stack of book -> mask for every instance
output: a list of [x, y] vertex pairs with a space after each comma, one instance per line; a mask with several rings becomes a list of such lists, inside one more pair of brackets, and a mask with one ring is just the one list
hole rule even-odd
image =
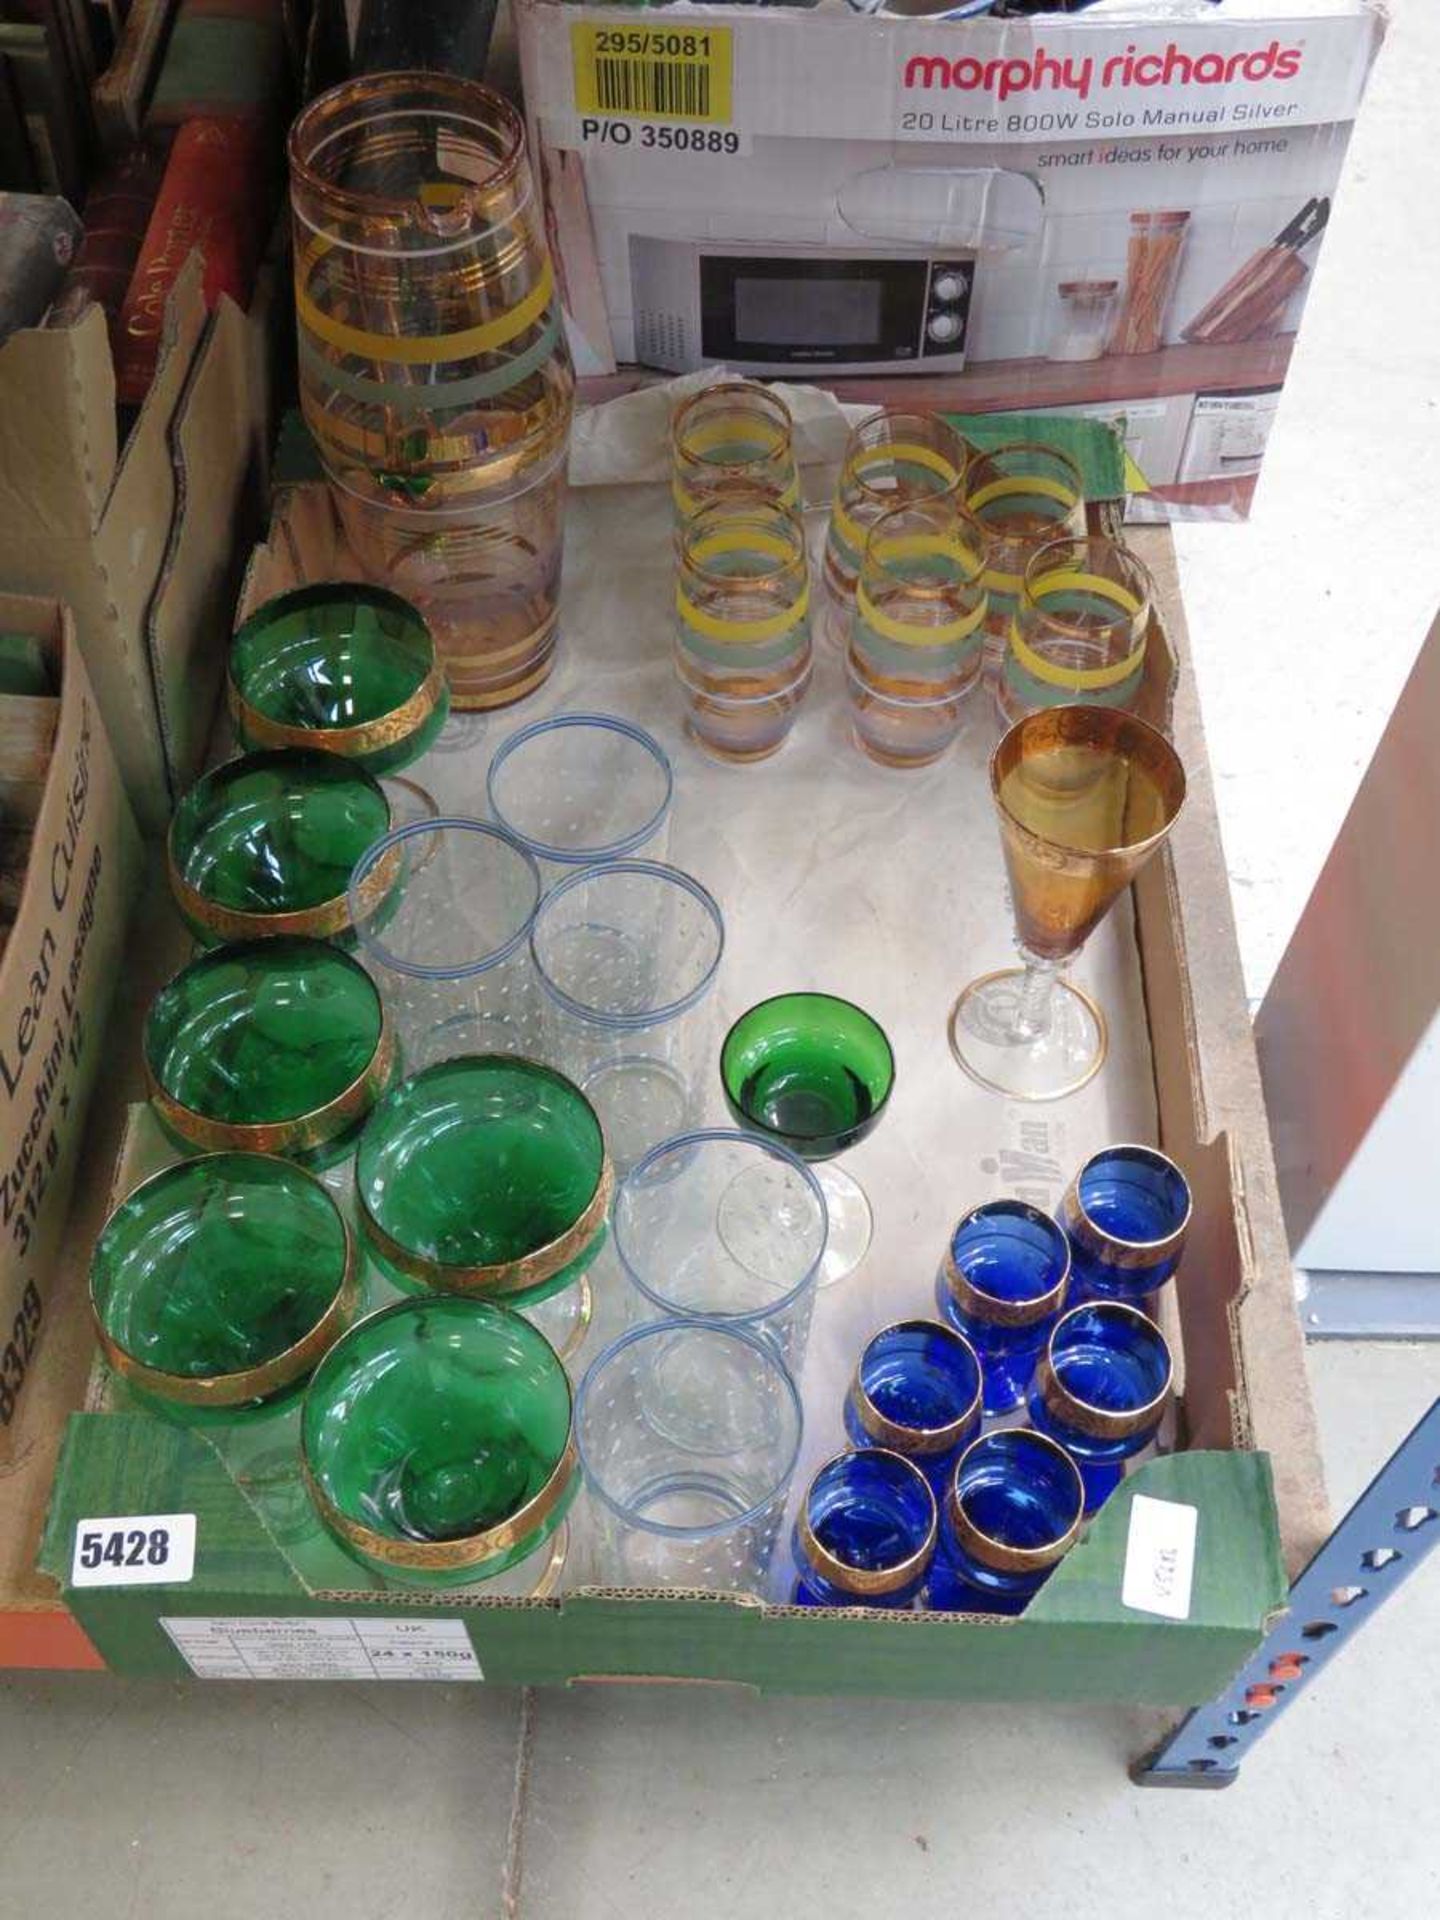
[[279, 195], [281, 142], [293, 103], [293, 76], [300, 33], [299, 0], [0, 0], [0, 208], [9, 203], [8, 227], [33, 229], [44, 206], [52, 223], [70, 220], [61, 202], [82, 216], [83, 234], [67, 230], [53, 257], [41, 259], [32, 245], [22, 263], [0, 246], [0, 320], [9, 330], [45, 319], [50, 326], [75, 326], [94, 305], [105, 313], [122, 407], [141, 403], [153, 375], [167, 297], [192, 250], [205, 252], [205, 294], [211, 306], [225, 292], [245, 306]]

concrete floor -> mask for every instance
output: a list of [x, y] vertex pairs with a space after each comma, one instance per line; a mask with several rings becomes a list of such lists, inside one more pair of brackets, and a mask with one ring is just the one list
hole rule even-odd
[[[1440, 1672], [1434, 1621], [1440, 1574], [1433, 1564], [1257, 1751], [1227, 1795], [1139, 1794], [1123, 1771], [1143, 1732], [1125, 1712], [764, 1701], [709, 1690], [612, 1688], [532, 1695], [468, 1687], [144, 1685], [84, 1677], [13, 1678], [0, 1683], [0, 1913], [63, 1920], [93, 1911], [148, 1920], [514, 1920], [804, 1915], [877, 1920], [911, 1909], [1144, 1916], [1348, 1920], [1440, 1910], [1440, 1868], [1428, 1851]], [[1440, 162], [1427, 81], [1440, 67], [1440, 11], [1431, 0], [1390, 0], [1395, 22], [1354, 145], [1252, 524], [1183, 531], [1185, 578], [1250, 990], [1261, 995], [1440, 596], [1440, 551], [1427, 517], [1440, 458], [1440, 331], [1434, 326]], [[1440, 1348], [1326, 1346], [1309, 1352], [1335, 1505], [1349, 1500], [1440, 1388]]]
[[[9, 1679], [0, 1689], [5, 1788], [0, 1827], [4, 1914], [47, 1920], [100, 1912], [130, 1920], [594, 1920], [766, 1920], [779, 1911], [838, 1920], [881, 1920], [906, 1911], [1106, 1914], [1107, 1919], [1374, 1920], [1394, 1912], [1433, 1913], [1440, 1902], [1440, 1871], [1423, 1838], [1433, 1811], [1433, 1725], [1440, 1688], [1433, 1566], [1398, 1593], [1379, 1623], [1275, 1729], [1225, 1794], [1141, 1793], [1125, 1777], [1144, 1730], [1126, 1711], [766, 1700], [687, 1688], [592, 1688], [530, 1695], [475, 1687], [159, 1685], [77, 1676]], [[1435, 1349], [1330, 1346], [1310, 1350], [1332, 1491], [1343, 1505], [1436, 1393]]]

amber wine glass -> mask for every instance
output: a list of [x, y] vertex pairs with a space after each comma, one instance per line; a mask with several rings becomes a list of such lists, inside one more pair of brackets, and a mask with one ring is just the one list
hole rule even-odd
[[1164, 842], [1181, 810], [1186, 790], [1185, 772], [1173, 747], [1156, 729], [1123, 710], [1067, 704], [1025, 716], [1004, 735], [990, 761], [990, 779], [1013, 901], [1023, 967], [990, 974], [968, 985], [953, 1007], [949, 1028], [951, 1049], [960, 1065], [980, 1084], [1016, 1099], [1045, 1100], [1065, 1096], [1085, 1085], [1101, 1067], [1108, 1044], [1104, 1015], [1090, 998], [1061, 975], [1120, 892]]

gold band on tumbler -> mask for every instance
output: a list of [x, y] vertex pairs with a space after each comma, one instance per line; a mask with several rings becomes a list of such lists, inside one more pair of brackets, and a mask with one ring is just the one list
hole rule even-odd
[[820, 1542], [814, 1533], [803, 1503], [796, 1524], [804, 1554], [810, 1565], [825, 1581], [845, 1592], [860, 1597], [884, 1596], [902, 1589], [924, 1569], [934, 1549], [938, 1524], [933, 1516], [925, 1539], [920, 1548], [896, 1566], [882, 1569], [860, 1569], [842, 1561]]
[[[936, 474], [945, 484], [945, 492], [958, 486], [962, 476], [953, 463], [937, 452], [916, 443], [883, 443], [870, 450], [855, 466], [855, 477], [864, 485], [863, 464], [888, 466], [898, 464], [919, 466]], [[857, 521], [838, 498], [831, 510], [832, 525], [843, 540], [857, 553], [862, 552], [870, 527]]]
[[579, 1463], [573, 1436], [551, 1473], [536, 1494], [505, 1521], [474, 1536], [444, 1541], [401, 1540], [373, 1531], [342, 1513], [326, 1495], [302, 1452], [302, 1475], [317, 1509], [329, 1528], [369, 1559], [404, 1570], [435, 1574], [477, 1567], [507, 1554], [542, 1527], [564, 1499]]
[[325, 1105], [305, 1114], [275, 1121], [248, 1123], [218, 1121], [183, 1104], [159, 1083], [147, 1058], [145, 1065], [149, 1096], [160, 1119], [170, 1130], [207, 1153], [234, 1150], [283, 1156], [316, 1148], [336, 1138], [371, 1108], [390, 1083], [396, 1056], [394, 1034], [383, 1014], [381, 1031], [369, 1064], [355, 1080]]
[[1061, 1275], [1053, 1287], [1034, 1299], [1019, 1301], [999, 1298], [980, 1287], [957, 1266], [950, 1251], [946, 1253], [943, 1270], [946, 1287], [957, 1308], [963, 1313], [992, 1326], [1022, 1328], [1043, 1320], [1059, 1310], [1070, 1275], [1071, 1261], [1067, 1243]]
[[[225, 907], [207, 897], [181, 875], [174, 859], [173, 826], [167, 841], [167, 863], [171, 887], [184, 919], [203, 928], [219, 943], [286, 936], [327, 939], [349, 931], [354, 925], [348, 892], [343, 892], [313, 906], [284, 912], [252, 912]], [[399, 875], [401, 849], [395, 846], [373, 864], [357, 892], [357, 901], [367, 918], [390, 891]]]
[[[1063, 1447], [1045, 1435], [1027, 1431], [1026, 1439], [1045, 1444], [1069, 1469], [1075, 1484], [1075, 1519], [1064, 1535], [1052, 1543], [1032, 1548], [1017, 1547], [1001, 1541], [983, 1531], [968, 1515], [959, 1496], [959, 1485], [969, 1451], [961, 1456], [947, 1493], [947, 1514], [960, 1547], [977, 1561], [997, 1572], [1028, 1573], [1047, 1570], [1065, 1556], [1079, 1535], [1083, 1522], [1084, 1488], [1078, 1468]], [[987, 1443], [984, 1439], [972, 1443], [977, 1446]]]
[[[980, 1366], [976, 1365], [976, 1390], [970, 1403], [956, 1418], [938, 1427], [929, 1428], [902, 1424], [890, 1419], [877, 1407], [862, 1383], [858, 1363], [850, 1391], [850, 1401], [860, 1425], [878, 1447], [910, 1456], [944, 1455], [958, 1445], [981, 1412], [982, 1392]], [[883, 1328], [882, 1333], [896, 1332], [899, 1327]]]
[[[262, 1364], [238, 1372], [200, 1377], [177, 1374], [149, 1366], [132, 1355], [107, 1332], [95, 1295], [92, 1275], [89, 1299], [97, 1340], [106, 1361], [115, 1374], [137, 1388], [172, 1403], [200, 1408], [231, 1408], [272, 1397], [309, 1374], [355, 1319], [360, 1297], [355, 1244], [347, 1222], [340, 1216], [345, 1248], [344, 1266], [338, 1288], [320, 1319], [297, 1343]], [[128, 1207], [153, 1182], [168, 1177], [168, 1169], [132, 1190], [115, 1211]]]
[[[1078, 1174], [1066, 1191], [1061, 1205], [1062, 1223], [1068, 1236], [1085, 1250], [1116, 1270], [1132, 1271], [1148, 1269], [1177, 1254], [1187, 1238], [1194, 1202], [1188, 1196], [1185, 1213], [1180, 1223], [1172, 1232], [1154, 1241], [1144, 1242], [1124, 1240], [1096, 1224], [1087, 1213], [1080, 1195]], [[1106, 1153], [1131, 1150], [1123, 1143]]]
[[[1119, 1411], [1095, 1407], [1073, 1395], [1064, 1385], [1054, 1364], [1054, 1334], [1066, 1323], [1063, 1319], [1052, 1332], [1036, 1371], [1036, 1381], [1042, 1402], [1058, 1425], [1101, 1441], [1126, 1439], [1153, 1426], [1171, 1391], [1173, 1380], [1173, 1360], [1167, 1351], [1167, 1370], [1161, 1388], [1151, 1400], [1139, 1408]], [[1137, 1309], [1118, 1303], [1106, 1303], [1106, 1313], [1126, 1313], [1159, 1335], [1152, 1321]]]
[[608, 1155], [603, 1161], [595, 1192], [572, 1226], [549, 1243], [517, 1259], [488, 1265], [455, 1266], [422, 1256], [398, 1242], [377, 1222], [363, 1190], [356, 1184], [362, 1235], [385, 1262], [423, 1287], [493, 1300], [532, 1290], [562, 1272], [584, 1251], [607, 1218], [615, 1179]]
[[309, 748], [325, 750], [346, 758], [364, 757], [398, 745], [420, 729], [433, 714], [445, 689], [445, 674], [437, 658], [422, 683], [400, 706], [374, 720], [344, 727], [316, 728], [290, 725], [274, 720], [244, 699], [231, 676], [227, 683], [228, 705], [237, 725], [258, 749]]

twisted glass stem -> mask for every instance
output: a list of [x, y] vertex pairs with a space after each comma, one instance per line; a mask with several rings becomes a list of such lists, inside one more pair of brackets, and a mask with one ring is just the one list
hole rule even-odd
[[1019, 950], [1024, 964], [1024, 975], [1018, 991], [1013, 1032], [1016, 1039], [1022, 1041], [1037, 1040], [1049, 1032], [1051, 1026], [1054, 989], [1061, 972], [1060, 963], [1036, 956], [1022, 946]]

